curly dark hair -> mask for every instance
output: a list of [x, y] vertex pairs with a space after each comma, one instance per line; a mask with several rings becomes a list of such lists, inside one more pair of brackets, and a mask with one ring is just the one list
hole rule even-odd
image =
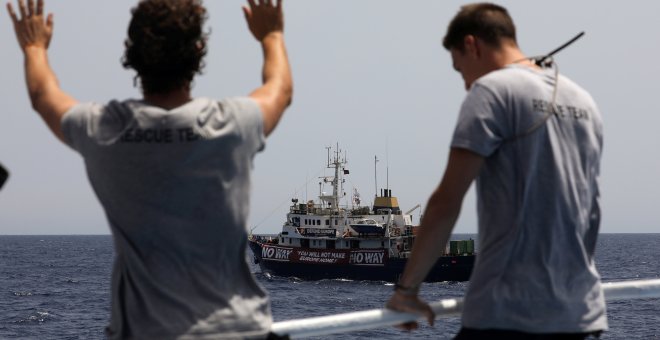
[[203, 26], [207, 18], [207, 12], [200, 0], [142, 0], [132, 11], [132, 17], [128, 30], [128, 36], [125, 42], [125, 52], [122, 63], [125, 68], [131, 68], [137, 71], [144, 93], [160, 94], [189, 85], [196, 74], [200, 74], [203, 67], [203, 58], [207, 52], [206, 42], [208, 34], [203, 31]]

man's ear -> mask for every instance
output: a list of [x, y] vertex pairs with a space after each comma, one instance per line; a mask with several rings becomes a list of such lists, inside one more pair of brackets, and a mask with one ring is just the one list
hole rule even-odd
[[480, 41], [473, 35], [466, 35], [463, 40], [464, 50], [468, 55], [473, 57], [477, 59], [481, 57]]

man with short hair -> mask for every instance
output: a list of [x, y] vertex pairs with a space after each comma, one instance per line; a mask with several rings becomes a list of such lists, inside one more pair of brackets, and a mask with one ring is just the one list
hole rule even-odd
[[[423, 314], [433, 324], [434, 315], [429, 306], [418, 298], [418, 291], [429, 270], [444, 250], [461, 208], [463, 197], [475, 178], [477, 187], [479, 228], [479, 251], [464, 303], [461, 330], [455, 339], [582, 339], [607, 329], [605, 304], [599, 276], [594, 263], [594, 253], [600, 221], [598, 180], [602, 147], [602, 122], [600, 112], [590, 95], [575, 83], [551, 69], [542, 68], [521, 52], [516, 41], [515, 27], [506, 9], [495, 4], [480, 3], [463, 6], [450, 23], [443, 45], [451, 54], [454, 68], [462, 75], [468, 93], [462, 105], [452, 141], [448, 163], [442, 181], [430, 197], [410, 259], [387, 307], [395, 310]], [[417, 324], [405, 324], [404, 328], [413, 329]]]
[[53, 15], [44, 16], [43, 1], [18, 0], [19, 14], [8, 3], [8, 8], [25, 61], [26, 82], [32, 105], [56, 136], [83, 156], [89, 180], [104, 209], [114, 237], [116, 257], [113, 270], [111, 321], [107, 331], [108, 338], [170, 339], [263, 338], [268, 334], [272, 320], [268, 296], [252, 276], [245, 259], [251, 171], [255, 154], [264, 148], [264, 140], [274, 129], [292, 98], [292, 79], [283, 37], [282, 1], [249, 0], [243, 10], [250, 30], [264, 51], [263, 84], [246, 97], [218, 100], [191, 97], [191, 81], [201, 69], [206, 51], [207, 36], [202, 28], [208, 15], [200, 0], [142, 0], [132, 11], [123, 65], [137, 71], [144, 97], [139, 100], [112, 101], [107, 104], [80, 103], [61, 90], [47, 60], [47, 51], [53, 31]]

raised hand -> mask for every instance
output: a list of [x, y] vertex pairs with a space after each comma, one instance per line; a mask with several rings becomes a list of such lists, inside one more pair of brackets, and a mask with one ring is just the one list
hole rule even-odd
[[7, 8], [13, 23], [17, 39], [20, 46], [23, 50], [30, 46], [41, 47], [47, 49], [51, 40], [53, 32], [53, 15], [49, 13], [45, 20], [43, 14], [44, 0], [38, 0], [35, 8], [35, 0], [27, 0], [27, 7], [24, 0], [18, 0], [18, 4], [20, 15], [20, 19], [14, 10], [11, 3], [7, 3]]
[[276, 0], [276, 4], [274, 6], [272, 0], [248, 0], [249, 7], [243, 5], [243, 9], [248, 26], [251, 32], [258, 41], [262, 41], [267, 35], [273, 32], [283, 32], [284, 23], [282, 7], [282, 0]]

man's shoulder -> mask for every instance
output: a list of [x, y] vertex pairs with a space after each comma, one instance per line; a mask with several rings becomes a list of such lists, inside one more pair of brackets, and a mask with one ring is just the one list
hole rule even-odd
[[564, 86], [564, 87], [569, 89], [574, 92], [574, 93], [585, 97], [585, 98], [589, 98], [589, 100], [593, 100], [591, 95], [586, 89], [576, 82], [567, 76], [560, 74], [559, 83], [559, 87]]
[[79, 114], [90, 114], [97, 115], [107, 113], [121, 112], [126, 111], [138, 106], [144, 106], [145, 104], [143, 101], [135, 99], [127, 99], [123, 100], [113, 99], [106, 102], [93, 101], [79, 102], [66, 113]]
[[490, 72], [478, 79], [475, 83], [490, 88], [496, 88], [509, 85], [507, 84], [516, 84], [537, 82], [543, 78], [544, 74], [526, 67], [521, 67], [507, 66]]
[[[479, 78], [475, 83], [476, 86], [484, 87], [495, 93], [532, 93], [536, 91], [542, 92], [547, 90], [547, 84], [554, 84], [557, 75], [553, 69], [534, 69], [526, 66], [510, 65], [509, 66], [493, 71]], [[583, 96], [590, 99], [591, 97], [588, 91], [565, 75], [559, 73], [559, 81], [556, 83], [560, 91], [564, 92], [568, 91], [575, 95]]]

